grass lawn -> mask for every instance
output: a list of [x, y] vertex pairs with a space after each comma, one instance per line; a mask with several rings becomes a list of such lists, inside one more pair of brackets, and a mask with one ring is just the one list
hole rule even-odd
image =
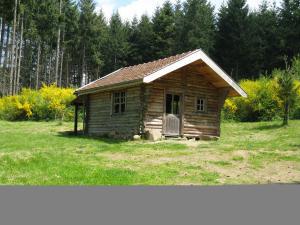
[[72, 130], [72, 123], [42, 122], [12, 122], [0, 121], [0, 184], [5, 185], [142, 185], [209, 185], [232, 184], [300, 183], [300, 121], [291, 121], [289, 127], [285, 128], [280, 126], [281, 122], [241, 123], [222, 123], [222, 138], [218, 141], [207, 142], [183, 141], [161, 141], [157, 142], [141, 141], [121, 141], [106, 139], [96, 139], [69, 135], [65, 132]]

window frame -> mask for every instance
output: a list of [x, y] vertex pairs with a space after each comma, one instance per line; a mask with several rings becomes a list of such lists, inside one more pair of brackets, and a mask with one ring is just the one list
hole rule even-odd
[[[165, 94], [165, 101], [164, 99], [165, 105], [164, 103], [165, 110], [164, 108], [165, 114], [181, 115], [179, 114], [181, 114], [182, 102], [182, 95], [178, 93], [173, 93], [169, 92]], [[170, 95], [172, 96], [171, 101], [171, 111], [169, 114], [167, 111], [167, 96]], [[174, 101], [175, 103], [174, 97], [177, 96], [179, 97], [177, 108], [178, 106], [177, 110], [178, 110], [177, 114], [174, 113]]]
[[[195, 112], [198, 113], [206, 113], [208, 112], [207, 107], [208, 109], [207, 104], [207, 97], [205, 96], [197, 96], [195, 99]], [[198, 110], [198, 106], [202, 107], [201, 106], [201, 102], [199, 105], [198, 102], [200, 99], [200, 103], [202, 99], [203, 101], [203, 110]]]
[[[115, 91], [111, 93], [111, 115], [121, 115], [126, 113], [127, 109], [127, 91], [125, 90], [118, 90], [120, 91]], [[115, 95], [118, 94], [119, 94], [119, 100], [116, 104], [116, 99]], [[117, 104], [118, 106], [118, 112], [115, 112], [115, 108]], [[124, 101], [122, 101], [122, 95], [124, 92]], [[124, 110], [122, 113], [122, 106], [124, 104]]]

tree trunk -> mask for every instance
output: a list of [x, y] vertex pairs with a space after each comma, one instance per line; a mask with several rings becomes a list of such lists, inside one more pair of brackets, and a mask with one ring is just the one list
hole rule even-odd
[[5, 30], [5, 22], [4, 18], [2, 18], [2, 22], [1, 33], [0, 48], [0, 68], [2, 64], [3, 66], [2, 61], [2, 55], [4, 42]]
[[52, 53], [50, 53], [50, 57], [49, 61], [50, 59], [49, 63], [49, 67], [48, 80], [47, 84], [50, 85], [51, 83], [51, 76], [52, 62]]
[[[29, 42], [30, 50], [30, 58], [29, 56], [30, 62], [30, 67], [32, 68], [33, 66], [32, 62], [33, 58], [33, 53], [32, 49], [33, 43], [32, 45], [32, 41], [30, 38]], [[32, 70], [29, 72], [29, 87], [32, 88], [33, 88], [32, 81], [33, 75], [32, 77], [33, 73], [32, 75]]]
[[59, 87], [62, 87], [62, 74], [63, 68], [64, 54], [64, 50], [62, 50], [61, 55], [60, 69], [59, 82]]
[[85, 84], [86, 80], [85, 67], [85, 44], [83, 47], [82, 61], [81, 70], [82, 70], [81, 73], [81, 82], [80, 80], [82, 87], [84, 82], [84, 86]]
[[66, 66], [66, 85], [65, 83], [66, 87], [69, 87], [69, 55], [67, 55], [66, 62], [67, 63]]
[[8, 57], [8, 52], [10, 41], [10, 27], [11, 26], [7, 25], [6, 41], [5, 50], [4, 57], [4, 61], [3, 65], [4, 71], [7, 67]]
[[18, 69], [17, 66], [19, 58], [19, 46], [16, 40], [15, 54], [15, 58], [13, 64], [15, 65], [13, 73], [12, 91], [12, 93], [10, 94], [15, 95], [16, 88], [17, 72]]
[[59, 87], [62, 87], [62, 72], [63, 68], [64, 54], [64, 44], [63, 46], [64, 42], [64, 38], [65, 34], [63, 29], [62, 40], [61, 55], [60, 69], [59, 76]]
[[[20, 40], [18, 36], [17, 37], [17, 33], [16, 31], [15, 42], [16, 42], [15, 45], [15, 59], [13, 64], [14, 64], [13, 81], [13, 86], [12, 86], [13, 88], [12, 95], [14, 95], [16, 94], [17, 86], [16, 88], [17, 82], [17, 77], [18, 71], [18, 67], [17, 67], [20, 55], [19, 56], [20, 44]], [[20, 22], [21, 17], [20, 19], [20, 13], [18, 13], [17, 23], [17, 27], [16, 30], [20, 29], [19, 28]], [[19, 39], [19, 44], [17, 40]]]
[[[57, 86], [58, 84], [58, 76], [59, 70], [58, 72], [59, 68], [59, 62], [60, 48], [60, 44], [61, 28], [59, 23], [58, 27], [57, 42], [56, 56], [55, 73], [55, 82]], [[61, 15], [62, 4], [62, 0], [60, 0], [59, 5], [59, 15]], [[59, 22], [60, 24], [60, 21]]]
[[288, 125], [289, 115], [289, 102], [287, 98], [284, 104], [284, 112], [283, 125], [286, 126]]
[[39, 66], [40, 62], [40, 58], [41, 48], [41, 44], [39, 41], [38, 46], [38, 53], [37, 58], [36, 73], [36, 85], [35, 89], [38, 90], [39, 86], [39, 71], [40, 67], [39, 69], [40, 65]]
[[[3, 65], [2, 60], [3, 47], [4, 43], [5, 29], [5, 23], [4, 18], [2, 18], [1, 25], [1, 31], [0, 48], [0, 69]], [[1, 75], [0, 84], [1, 82], [1, 88], [0, 90], [1, 94], [4, 94], [5, 84], [5, 80], [4, 69], [0, 75]]]
[[13, 29], [12, 45], [11, 56], [10, 74], [10, 90], [9, 92], [12, 96], [13, 92], [13, 81], [14, 69], [15, 63], [14, 65], [15, 53], [15, 47], [16, 37], [15, 39], [16, 34], [17, 12], [18, 0], [15, 0], [14, 12]]
[[18, 93], [20, 89], [19, 82], [20, 84], [20, 75], [21, 67], [22, 55], [23, 43], [23, 39], [24, 23], [24, 19], [22, 16], [21, 23], [21, 27], [20, 42], [19, 53], [18, 70], [17, 74], [16, 87], [16, 93]]

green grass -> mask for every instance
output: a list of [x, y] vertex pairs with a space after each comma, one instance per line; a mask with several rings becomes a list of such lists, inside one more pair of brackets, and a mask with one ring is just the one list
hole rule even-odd
[[42, 122], [12, 122], [0, 121], [0, 184], [5, 185], [210, 185], [233, 184], [282, 183], [300, 183], [300, 121], [291, 121], [289, 127], [281, 127], [279, 122], [243, 123], [235, 123], [223, 122], [222, 127], [222, 135], [220, 140], [211, 142], [203, 141], [198, 142], [184, 141], [161, 141], [157, 142], [143, 141], [126, 141], [78, 136], [74, 136], [67, 132], [72, 130], [72, 123]]

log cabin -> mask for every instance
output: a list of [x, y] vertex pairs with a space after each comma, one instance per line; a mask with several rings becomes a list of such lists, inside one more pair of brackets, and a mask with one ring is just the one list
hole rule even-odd
[[75, 108], [75, 132], [77, 132], [78, 107], [82, 105], [84, 109], [84, 133], [88, 135], [105, 136], [130, 139], [139, 135], [151, 140], [155, 140], [166, 137], [181, 137], [201, 139], [220, 137], [220, 126], [221, 110], [226, 98], [237, 96], [247, 97], [247, 95], [237, 83], [228, 75], [205, 53], [200, 49], [189, 52], [143, 64], [122, 68], [84, 86], [74, 91], [77, 97], [74, 102]]

